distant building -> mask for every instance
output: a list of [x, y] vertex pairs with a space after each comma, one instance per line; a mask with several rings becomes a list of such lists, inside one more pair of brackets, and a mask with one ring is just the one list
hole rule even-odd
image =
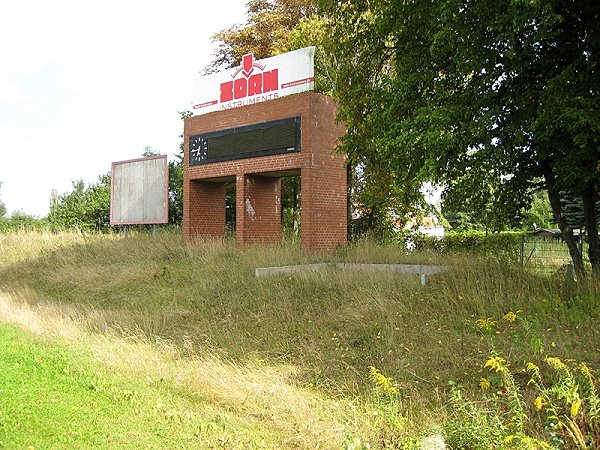
[[437, 218], [430, 216], [419, 218], [411, 218], [405, 223], [404, 229], [409, 230], [415, 230], [422, 234], [430, 236], [439, 238], [443, 238], [445, 234], [445, 228], [439, 224]]
[[[401, 231], [401, 229], [411, 231], [416, 231], [421, 234], [441, 239], [445, 236], [445, 228], [439, 224], [437, 219], [433, 216], [427, 216], [425, 217], [410, 217], [406, 222], [403, 227], [398, 226], [399, 222], [395, 224], [395, 231]], [[415, 249], [415, 244], [412, 238], [408, 236], [405, 242], [406, 248], [411, 251]]]

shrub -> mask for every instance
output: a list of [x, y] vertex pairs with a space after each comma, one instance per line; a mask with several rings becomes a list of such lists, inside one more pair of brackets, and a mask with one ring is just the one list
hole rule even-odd
[[414, 246], [414, 250], [419, 251], [432, 251], [450, 254], [465, 252], [472, 253], [481, 256], [488, 256], [492, 255], [517, 261], [519, 257], [520, 245], [520, 237], [522, 233], [517, 232], [487, 233], [472, 231], [458, 233], [450, 232], [441, 238], [433, 237], [421, 234], [412, 235], [410, 239]]
[[47, 227], [46, 221], [20, 212], [13, 212], [10, 217], [0, 217], [0, 233], [42, 231]]

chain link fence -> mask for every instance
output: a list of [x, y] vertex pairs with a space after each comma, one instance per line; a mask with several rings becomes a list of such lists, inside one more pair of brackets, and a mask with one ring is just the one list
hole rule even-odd
[[[568, 249], [566, 244], [559, 234], [553, 235], [537, 235], [522, 235], [520, 239], [520, 261], [522, 265], [544, 273], [551, 273], [571, 265], [571, 261]], [[578, 242], [578, 248], [585, 264], [589, 263], [587, 256], [587, 243], [583, 238], [583, 234], [575, 236]]]

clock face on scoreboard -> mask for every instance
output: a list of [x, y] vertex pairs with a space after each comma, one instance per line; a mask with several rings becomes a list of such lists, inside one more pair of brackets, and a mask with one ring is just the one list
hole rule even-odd
[[238, 159], [300, 151], [301, 131], [301, 120], [299, 116], [285, 119], [239, 127], [213, 132], [191, 136], [189, 143], [189, 165], [195, 165]]

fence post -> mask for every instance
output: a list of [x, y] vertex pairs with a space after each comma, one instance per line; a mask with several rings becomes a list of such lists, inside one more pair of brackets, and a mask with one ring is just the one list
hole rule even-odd
[[522, 234], [521, 233], [520, 240], [520, 264], [523, 265], [524, 265], [524, 246], [525, 236]]

